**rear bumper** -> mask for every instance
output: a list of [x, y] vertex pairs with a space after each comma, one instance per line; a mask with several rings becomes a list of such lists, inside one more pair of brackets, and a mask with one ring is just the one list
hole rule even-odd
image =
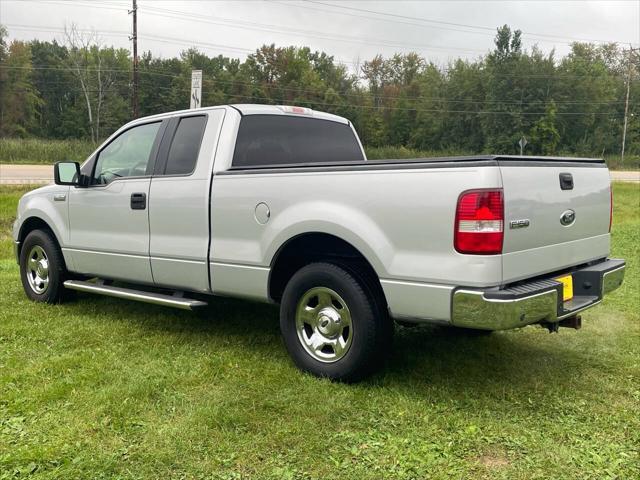
[[461, 327], [490, 330], [501, 330], [515, 328], [535, 323], [546, 322], [554, 323], [601, 303], [603, 296], [618, 288], [623, 283], [625, 268], [625, 261], [620, 259], [609, 259], [602, 262], [570, 272], [573, 276], [574, 290], [574, 299], [562, 302], [562, 284], [552, 278], [534, 281], [505, 289], [458, 289], [454, 292], [452, 300], [452, 324]]

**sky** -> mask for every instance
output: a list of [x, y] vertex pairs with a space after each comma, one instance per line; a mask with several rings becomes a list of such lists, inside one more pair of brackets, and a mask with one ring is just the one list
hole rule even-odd
[[[390, 56], [397, 52], [415, 51], [436, 64], [443, 66], [457, 58], [475, 58], [492, 50], [496, 27], [505, 24], [523, 31], [523, 46], [529, 50], [536, 44], [545, 54], [554, 49], [557, 59], [567, 54], [572, 41], [611, 41], [640, 47], [640, 0], [564, 1], [431, 1], [251, 0], [224, 1], [220, 0], [183, 1], [164, 0], [138, 0], [138, 52], [149, 51], [158, 56], [171, 57], [192, 45], [210, 56], [221, 55], [242, 58], [263, 44], [306, 46], [326, 52], [350, 68], [378, 54]], [[132, 0], [0, 0], [0, 23], [7, 27], [10, 39], [63, 40], [63, 28], [73, 23], [80, 29], [96, 30], [104, 44], [130, 49], [131, 17], [128, 13]]]

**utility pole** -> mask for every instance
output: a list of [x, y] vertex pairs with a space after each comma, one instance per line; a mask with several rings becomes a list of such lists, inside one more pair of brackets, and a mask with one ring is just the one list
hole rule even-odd
[[632, 57], [634, 50], [629, 44], [629, 50], [628, 67], [626, 95], [625, 106], [624, 121], [622, 141], [621, 154], [621, 165], [625, 164], [624, 163], [624, 158], [625, 150], [626, 136], [628, 121], [628, 114], [629, 102], [630, 88], [632, 76], [632, 65], [633, 67]]
[[132, 35], [130, 38], [133, 43], [133, 71], [132, 94], [132, 109], [133, 119], [138, 118], [139, 114], [138, 87], [139, 82], [138, 71], [137, 37], [137, 0], [133, 0], [132, 10], [128, 12], [133, 15]]

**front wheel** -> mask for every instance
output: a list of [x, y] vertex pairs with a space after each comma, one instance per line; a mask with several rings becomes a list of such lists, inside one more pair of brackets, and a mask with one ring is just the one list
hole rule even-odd
[[331, 263], [314, 263], [304, 267], [294, 274], [285, 289], [281, 304], [280, 320], [281, 330], [287, 349], [298, 367], [317, 376], [343, 381], [356, 381], [370, 373], [381, 364], [391, 347], [392, 325], [373, 288], [355, 272], [351, 272]]
[[63, 285], [66, 273], [63, 257], [55, 238], [46, 230], [34, 230], [27, 235], [22, 246], [20, 254], [20, 268], [22, 284], [27, 297], [36, 302], [57, 303], [62, 300], [64, 289]]

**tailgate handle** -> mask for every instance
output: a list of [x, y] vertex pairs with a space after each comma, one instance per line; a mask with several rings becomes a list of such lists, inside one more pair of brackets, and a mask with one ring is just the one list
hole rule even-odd
[[572, 174], [570, 173], [560, 173], [559, 177], [560, 181], [560, 186], [561, 190], [572, 190], [574, 186]]

